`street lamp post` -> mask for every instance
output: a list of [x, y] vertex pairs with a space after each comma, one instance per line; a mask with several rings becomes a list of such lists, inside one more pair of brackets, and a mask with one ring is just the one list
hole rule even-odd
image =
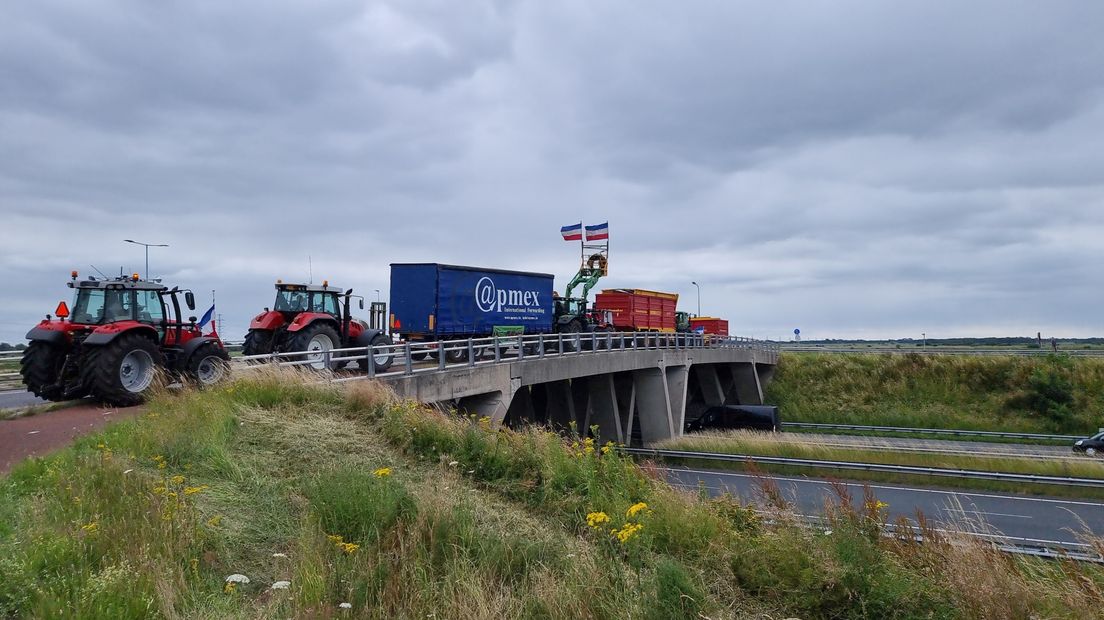
[[376, 297], [377, 298], [376, 301], [377, 303], [381, 301], [380, 296], [380, 289], [375, 289]]
[[700, 285], [695, 281], [690, 282], [696, 287], [697, 291], [697, 316], [701, 317], [700, 298]]
[[144, 246], [145, 250], [145, 278], [149, 280], [148, 253], [149, 247], [169, 247], [168, 244], [149, 244], [132, 240], [130, 239], [123, 240], [130, 243], [139, 245]]
[[922, 332], [923, 344], [923, 348], [926, 348], [926, 332]]

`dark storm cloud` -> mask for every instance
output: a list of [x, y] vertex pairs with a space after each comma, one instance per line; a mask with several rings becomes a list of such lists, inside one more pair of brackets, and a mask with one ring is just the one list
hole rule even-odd
[[1104, 8], [1091, 3], [974, 2], [687, 2], [645, 7], [630, 2], [303, 2], [34, 2], [7, 6], [0, 30], [0, 269], [12, 287], [0, 303], [0, 340], [17, 340], [34, 319], [54, 306], [69, 268], [131, 271], [141, 266], [141, 249], [120, 243], [124, 237], [172, 244], [151, 254], [153, 274], [200, 291], [216, 289], [228, 336], [239, 338], [252, 311], [270, 302], [272, 280], [306, 277], [309, 255], [315, 275], [386, 298], [389, 261], [434, 260], [554, 272], [560, 287], [576, 266], [578, 247], [557, 241], [561, 224], [611, 220], [613, 259], [607, 285], [671, 289], [694, 301], [693, 279], [702, 284], [703, 312], [730, 317], [738, 334], [778, 337], [799, 326], [810, 336], [1055, 332], [1098, 335], [1095, 266], [1101, 263], [1104, 97], [1100, 75], [1104, 51], [1098, 31]]

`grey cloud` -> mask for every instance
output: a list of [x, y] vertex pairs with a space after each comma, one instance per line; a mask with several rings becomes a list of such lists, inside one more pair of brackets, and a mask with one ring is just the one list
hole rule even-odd
[[1095, 335], [1101, 296], [1092, 285], [1104, 230], [1100, 130], [1103, 123], [1101, 9], [1090, 3], [697, 2], [645, 7], [629, 2], [340, 2], [18, 3], [6, 9], [0, 35], [0, 270], [13, 286], [0, 301], [0, 340], [15, 340], [57, 301], [70, 268], [134, 271], [142, 256], [124, 237], [172, 244], [150, 255], [155, 274], [198, 291], [216, 289], [229, 337], [240, 338], [253, 311], [271, 302], [273, 279], [306, 277], [309, 255], [316, 275], [386, 298], [389, 262], [433, 260], [553, 272], [560, 287], [577, 267], [578, 247], [558, 240], [560, 224], [609, 220], [613, 231], [611, 274], [602, 286], [637, 286], [674, 291], [694, 300], [693, 279], [702, 284], [703, 312], [730, 317], [736, 333], [778, 337], [800, 326], [809, 336], [1034, 333], [1037, 329]]

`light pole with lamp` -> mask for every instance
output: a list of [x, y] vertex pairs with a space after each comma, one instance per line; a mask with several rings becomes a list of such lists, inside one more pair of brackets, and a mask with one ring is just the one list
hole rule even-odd
[[148, 253], [149, 247], [169, 247], [168, 244], [152, 244], [144, 243], [136, 241], [129, 239], [123, 240], [133, 244], [140, 245], [145, 247], [145, 274], [144, 276], [148, 281], [149, 277], [148, 258]]
[[701, 317], [700, 300], [700, 285], [695, 281], [690, 282], [696, 287], [697, 291], [697, 316]]

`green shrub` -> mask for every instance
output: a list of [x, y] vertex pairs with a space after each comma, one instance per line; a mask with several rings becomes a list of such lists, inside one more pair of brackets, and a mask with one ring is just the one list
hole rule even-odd
[[342, 536], [345, 541], [361, 544], [368, 544], [375, 541], [401, 519], [408, 519], [416, 513], [416, 502], [403, 486], [388, 475], [380, 478], [371, 471], [349, 468], [343, 468], [320, 474], [306, 489], [306, 495], [325, 532], [330, 535]]
[[654, 588], [655, 596], [654, 602], [647, 606], [645, 618], [652, 620], [675, 620], [679, 619], [694, 620], [703, 617], [707, 595], [697, 584], [685, 568], [676, 561], [664, 558], [659, 561], [656, 567]]

